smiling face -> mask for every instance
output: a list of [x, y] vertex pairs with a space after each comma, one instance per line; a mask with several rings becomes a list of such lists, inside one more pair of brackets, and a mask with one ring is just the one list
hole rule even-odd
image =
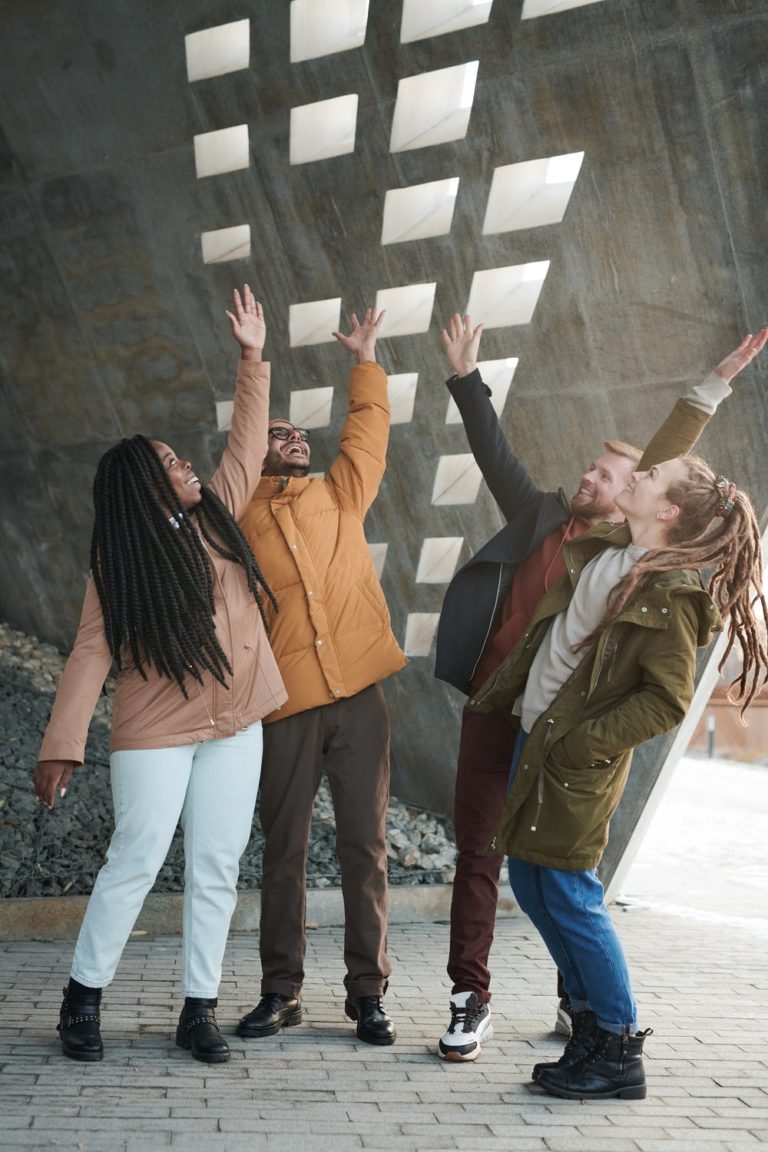
[[263, 469], [263, 475], [274, 476], [304, 477], [308, 474], [310, 465], [310, 445], [304, 437], [307, 433], [286, 420], [274, 420], [270, 422], [268, 450]]
[[578, 489], [570, 501], [571, 512], [589, 523], [596, 523], [609, 519], [621, 521], [623, 515], [617, 510], [616, 497], [626, 486], [634, 466], [633, 461], [606, 449], [592, 464], [589, 469], [581, 478]]
[[658, 526], [666, 535], [666, 528], [672, 525], [679, 515], [679, 508], [670, 501], [669, 494], [670, 487], [687, 479], [687, 469], [684, 461], [677, 457], [654, 466], [647, 471], [633, 471], [625, 489], [616, 496], [616, 505], [624, 514], [634, 536], [636, 529]]
[[151, 445], [157, 453], [162, 466], [165, 470], [169, 481], [183, 510], [187, 511], [195, 507], [202, 500], [201, 484], [194, 472], [190, 461], [180, 460], [168, 445], [160, 441], [150, 440]]

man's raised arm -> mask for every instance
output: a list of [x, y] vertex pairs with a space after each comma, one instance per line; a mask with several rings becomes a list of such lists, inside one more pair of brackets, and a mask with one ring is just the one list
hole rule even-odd
[[349, 409], [340, 440], [340, 452], [329, 468], [327, 478], [337, 491], [340, 502], [363, 518], [376, 496], [385, 470], [390, 420], [390, 413], [386, 375], [375, 359], [376, 340], [385, 312], [376, 315], [375, 309], [367, 309], [361, 324], [352, 313], [352, 332], [348, 335], [334, 331], [333, 336], [356, 358], [349, 378]]
[[477, 368], [477, 356], [483, 325], [473, 326], [469, 314], [463, 318], [456, 312], [442, 334], [448, 359], [456, 374], [446, 382], [459, 410], [471, 451], [495, 500], [505, 517], [509, 520], [530, 499], [540, 496], [541, 492], [515, 454], [506, 438], [490, 400], [491, 391], [484, 383]]

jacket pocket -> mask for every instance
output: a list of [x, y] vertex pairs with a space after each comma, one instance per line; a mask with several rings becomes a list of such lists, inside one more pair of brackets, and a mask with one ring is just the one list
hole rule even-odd
[[607, 837], [608, 823], [623, 789], [623, 774], [620, 762], [622, 758], [618, 756], [608, 763], [573, 768], [560, 766], [550, 758], [544, 766], [544, 782], [543, 823], [559, 855], [568, 856], [601, 851]]

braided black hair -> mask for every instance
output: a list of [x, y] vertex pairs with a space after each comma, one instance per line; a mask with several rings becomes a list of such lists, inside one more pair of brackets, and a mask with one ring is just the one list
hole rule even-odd
[[93, 490], [95, 517], [89, 558], [103, 613], [107, 642], [119, 670], [128, 652], [141, 675], [146, 679], [145, 665], [153, 665], [160, 675], [175, 679], [186, 698], [186, 674], [201, 682], [203, 670], [210, 672], [224, 687], [232, 669], [215, 633], [213, 572], [202, 538], [223, 557], [241, 566], [266, 628], [267, 624], [260, 588], [277, 611], [276, 601], [239, 526], [214, 492], [202, 485], [200, 502], [191, 512], [183, 510], [156, 451], [145, 437], [138, 435], [121, 441], [103, 455], [97, 468]]

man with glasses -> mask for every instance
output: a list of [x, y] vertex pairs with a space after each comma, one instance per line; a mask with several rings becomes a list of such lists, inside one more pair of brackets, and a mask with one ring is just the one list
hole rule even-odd
[[260, 1003], [238, 1024], [237, 1033], [247, 1039], [268, 1036], [302, 1022], [301, 990], [304, 976], [306, 862], [314, 798], [323, 772], [327, 774], [334, 805], [345, 915], [346, 1015], [357, 1023], [357, 1038], [372, 1044], [393, 1044], [396, 1032], [381, 1003], [391, 969], [386, 954], [387, 908], [386, 812], [389, 792], [389, 720], [379, 681], [404, 666], [405, 659], [391, 631], [389, 613], [364, 537], [363, 520], [377, 493], [385, 469], [390, 417], [386, 374], [375, 362], [375, 343], [383, 315], [369, 309], [360, 325], [353, 314], [351, 334], [333, 334], [355, 357], [349, 381], [349, 407], [338, 454], [324, 477], [310, 477], [310, 433], [283, 419], [271, 420], [263, 475], [241, 524], [279, 603], [278, 613], [269, 610], [269, 638], [289, 697], [287, 703], [265, 719], [260, 811], [265, 840], [261, 901], [260, 946], [262, 975]]

